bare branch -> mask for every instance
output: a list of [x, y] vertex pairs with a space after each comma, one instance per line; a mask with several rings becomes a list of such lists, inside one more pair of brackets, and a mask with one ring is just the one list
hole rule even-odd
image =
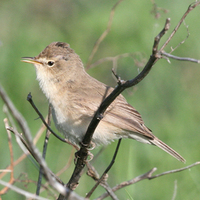
[[88, 149], [90, 145], [90, 143], [92, 139], [93, 134], [101, 119], [105, 111], [108, 107], [115, 99], [119, 94], [127, 88], [135, 85], [139, 83], [149, 72], [156, 61], [157, 59], [161, 58], [157, 51], [158, 45], [162, 36], [165, 34], [168, 29], [169, 24], [168, 19], [162, 31], [156, 36], [152, 51], [153, 53], [150, 58], [146, 65], [140, 74], [135, 77], [134, 79], [126, 81], [120, 82], [118, 84], [115, 88], [103, 101], [96, 112], [92, 120], [89, 125], [85, 135], [82, 142], [80, 151], [78, 153], [78, 157], [76, 165], [73, 173], [67, 185], [70, 189], [74, 189], [77, 185], [80, 178], [80, 174], [85, 165], [86, 160], [88, 155]]
[[63, 185], [56, 181], [56, 180], [52, 175], [50, 172], [49, 174], [50, 170], [47, 166], [46, 162], [45, 161], [42, 157], [41, 154], [38, 149], [34, 146], [32, 142], [32, 138], [31, 135], [26, 135], [26, 134], [24, 135], [26, 139], [30, 149], [32, 153], [42, 168], [43, 169], [43, 173], [45, 177], [52, 187], [58, 191], [60, 193], [64, 195], [70, 194], [68, 195], [70, 196], [75, 194], [71, 194], [73, 193], [67, 189], [68, 188], [63, 187]]
[[[167, 19], [165, 25], [163, 29], [155, 38], [151, 56], [149, 60], [144, 68], [141, 73], [134, 78], [134, 79], [126, 81], [121, 81], [121, 79], [115, 74], [118, 80], [118, 85], [109, 96], [105, 99], [103, 101], [96, 112], [91, 122], [90, 123], [82, 142], [80, 151], [78, 153], [78, 157], [76, 166], [72, 175], [67, 185], [70, 189], [74, 189], [77, 185], [80, 178], [80, 174], [85, 165], [86, 160], [88, 155], [88, 148], [94, 132], [99, 123], [102, 118], [104, 113], [107, 108], [115, 99], [119, 94], [127, 88], [135, 85], [139, 83], [149, 72], [154, 64], [161, 58], [162, 58], [161, 53], [166, 45], [167, 45], [173, 36], [180, 26], [182, 22], [185, 18], [189, 12], [197, 6], [197, 3], [190, 6], [174, 30], [173, 35], [172, 33], [166, 42], [161, 48], [162, 49], [158, 51], [158, 46], [162, 37], [167, 31], [169, 29], [170, 23], [170, 19]], [[98, 49], [98, 42], [96, 46]], [[92, 53], [90, 57], [93, 57]], [[96, 50], [93, 51], [96, 52]]]
[[[158, 168], [153, 168], [153, 169], [146, 173], [135, 178], [128, 181], [125, 181], [119, 184], [112, 188], [113, 192], [114, 192], [122, 188], [136, 183], [142, 180], [147, 179], [150, 177], [151, 177], [152, 173], [154, 173], [157, 169]], [[97, 198], [97, 200], [101, 200], [105, 198], [109, 195], [108, 193], [104, 193], [104, 194]]]
[[[49, 140], [49, 137], [51, 133], [47, 128], [46, 133], [46, 134], [43, 146], [43, 151], [42, 156], [44, 160], [46, 156], [46, 154], [47, 148]], [[38, 180], [37, 184], [36, 195], [39, 195], [42, 182], [43, 171], [41, 170], [43, 170], [41, 166], [40, 165]], [[48, 113], [48, 118], [47, 123], [50, 128], [51, 122], [51, 108], [49, 104]]]
[[[166, 32], [169, 28], [169, 24], [170, 20], [167, 19], [163, 30], [155, 38], [151, 56], [149, 60], [144, 68], [140, 74], [133, 79], [126, 81], [122, 81], [118, 75], [114, 73], [118, 81], [118, 85], [113, 91], [102, 103], [97, 111], [88, 128], [84, 138], [82, 142], [81, 148], [79, 152], [76, 167], [72, 176], [68, 184], [71, 190], [77, 184], [81, 175], [82, 170], [87, 162], [88, 150], [93, 134], [98, 124], [103, 117], [104, 113], [108, 107], [115, 99], [119, 94], [127, 88], [135, 85], [139, 83], [150, 71], [152, 67], [163, 55], [167, 57], [179, 60], [185, 60], [193, 62], [199, 63], [200, 61], [190, 58], [182, 58], [174, 56], [170, 54], [165, 53], [163, 49], [165, 48], [172, 38], [189, 12], [195, 8], [200, 2], [192, 3], [168, 39], [165, 43], [161, 48], [161, 50], [158, 50], [159, 43], [161, 38]], [[21, 128], [25, 135], [25, 140], [24, 141], [27, 147], [38, 162], [41, 166], [44, 172], [45, 177], [54, 188], [62, 194], [66, 196], [66, 193], [70, 195], [74, 195], [75, 194], [62, 186], [62, 185], [55, 181], [55, 178], [48, 172], [50, 171], [47, 166], [40, 153], [35, 147], [32, 142], [32, 138], [28, 127], [26, 122], [20, 114], [16, 109], [0, 85], [0, 94], [12, 114], [17, 120]], [[120, 184], [111, 190], [105, 181], [104, 185], [108, 192], [106, 195], [110, 193], [113, 199], [117, 199], [113, 193], [115, 191], [121, 188], [126, 186], [137, 182], [144, 179], [151, 179], [168, 174], [178, 172], [192, 167], [196, 165], [200, 164], [200, 162], [197, 162], [191, 165], [180, 169], [168, 171], [154, 176], [152, 174], [156, 169], [155, 167], [150, 171], [129, 181], [124, 182]], [[111, 27], [115, 9], [122, 0], [119, 0], [112, 9], [107, 27], [107, 28], [101, 36], [97, 41], [89, 58], [87, 66], [88, 68], [92, 66], [90, 64], [94, 56], [98, 49], [100, 44], [109, 32]], [[96, 178], [97, 177], [98, 181], [94, 188], [95, 189], [99, 183], [102, 184], [102, 181], [105, 177], [106, 171], [99, 180], [95, 173]], [[116, 66], [117, 64], [117, 59], [113, 59], [113, 65]], [[67, 140], [55, 136], [65, 142]], [[10, 168], [13, 169], [13, 160]], [[6, 187], [13, 187], [11, 184]], [[49, 131], [50, 130], [48, 125], [46, 125]], [[108, 171], [112, 165], [109, 165]], [[7, 130], [11, 130], [11, 128], [7, 128]], [[1, 182], [2, 185], [6, 183]], [[89, 197], [90, 193], [86, 196]], [[16, 190], [15, 186], [13, 189]], [[83, 199], [78, 197], [77, 197], [79, 199]]]
[[176, 26], [167, 40], [163, 45], [160, 50], [160, 51], [164, 51], [163, 50], [171, 40], [179, 28], [183, 22], [184, 20], [190, 12], [200, 4], [200, 1], [197, 1], [197, 2], [190, 4], [187, 10], [184, 14], [180, 21], [178, 22], [177, 26]]
[[63, 173], [69, 168], [72, 163], [74, 159], [75, 148], [74, 150], [74, 147], [71, 151], [68, 161], [64, 167], [58, 172], [57, 171], [56, 176], [59, 176]]
[[200, 164], [200, 161], [196, 162], [188, 166], [178, 169], [167, 171], [160, 174], [158, 174], [154, 176], [149, 177], [149, 180], [159, 177], [165, 175], [174, 173], [183, 171], [191, 168], [195, 166]]
[[183, 21], [185, 26], [187, 30], [187, 35], [185, 39], [183, 40], [174, 48], [171, 47], [171, 49], [170, 53], [172, 53], [174, 51], [182, 44], [189, 38], [190, 33], [189, 32], [188, 25], [185, 24], [185, 21]]
[[9, 109], [12, 114], [19, 124], [24, 133], [25, 138], [29, 148], [30, 148], [30, 150], [38, 162], [42, 167], [44, 171], [45, 178], [49, 181], [50, 185], [54, 188], [60, 193], [64, 194], [64, 195], [68, 192], [67, 188], [65, 188], [53, 178], [49, 172], [50, 171], [40, 153], [33, 144], [32, 139], [31, 133], [27, 124], [25, 120], [15, 107], [9, 98], [1, 85], [0, 86], [0, 95]]
[[159, 11], [161, 11], [165, 13], [166, 13], [170, 12], [168, 10], [157, 6], [157, 3], [156, 5], [155, 0], [151, 0], [151, 1], [153, 5], [153, 7], [151, 13], [154, 14], [154, 15], [156, 19], [160, 18], [161, 15], [160, 15]]
[[32, 97], [31, 93], [29, 93], [27, 97], [27, 99], [36, 112], [39, 116], [43, 123], [50, 132], [57, 138], [61, 141], [69, 144], [72, 146], [77, 150], [79, 150], [79, 147], [77, 145], [73, 144], [66, 139], [67, 138], [62, 138], [54, 132], [45, 120], [43, 116], [38, 109], [34, 103]]
[[[112, 61], [113, 65], [113, 68], [116, 69], [117, 67], [117, 62], [120, 58], [131, 57], [134, 61], [136, 65], [136, 66], [141, 67], [143, 67], [146, 62], [146, 59], [141, 60], [143, 61], [142, 62], [139, 62], [137, 58], [136, 57], [136, 56], [140, 56], [142, 59], [142, 53], [138, 52], [134, 53], [126, 53], [117, 55], [113, 57], [106, 57], [98, 60], [94, 63], [90, 65], [90, 69], [91, 68], [97, 67], [96, 66], [108, 61]], [[145, 60], [145, 63], [144, 61]]]
[[23, 133], [31, 135], [31, 133], [26, 121], [22, 115], [18, 111], [15, 107], [14, 105], [6, 93], [0, 83], [0, 95], [6, 105], [14, 117], [17, 121], [22, 130]]
[[198, 60], [193, 58], [181, 57], [175, 56], [171, 54], [165, 52], [161, 52], [161, 55], [163, 55], [169, 58], [170, 58], [181, 61], [185, 61], [194, 62], [199, 64], [200, 62], [200, 60]]
[[[118, 200], [118, 198], [112, 190], [112, 189], [108, 184], [106, 180], [103, 182], [105, 183], [101, 183], [101, 186], [105, 188], [109, 195], [113, 200]], [[108, 177], [104, 178], [106, 179]], [[108, 175], [107, 174], [107, 176], [108, 176]]]
[[[38, 141], [41, 135], [45, 129], [45, 127], [42, 123], [41, 129], [40, 127], [33, 141], [34, 146]], [[29, 150], [28, 152], [23, 154], [15, 161], [14, 161], [13, 165], [14, 163], [14, 167], [24, 160], [27, 156], [29, 154]], [[11, 165], [9, 165], [0, 175], [0, 179], [2, 179], [7, 173], [11, 169]], [[7, 127], [9, 130], [10, 131], [12, 132], [12, 128]]]
[[27, 198], [29, 198], [37, 200], [48, 200], [48, 199], [41, 197], [37, 196], [34, 194], [28, 192], [19, 188], [8, 183], [1, 180], [0, 179], [0, 184], [5, 186], [18, 193], [19, 194], [20, 194], [26, 197]]
[[[120, 189], [125, 187], [136, 183], [142, 180], [147, 179], [151, 180], [152, 179], [165, 175], [174, 173], [183, 171], [191, 168], [195, 166], [200, 164], [200, 160], [199, 162], [196, 162], [190, 165], [183, 168], [178, 169], [174, 170], [167, 171], [160, 174], [158, 174], [154, 176], [151, 175], [158, 169], [156, 168], [154, 168], [148, 172], [139, 176], [128, 181], [125, 181], [119, 184], [112, 188], [113, 193], [114, 192]], [[105, 198], [110, 195], [108, 193], [104, 193], [104, 194], [97, 198], [97, 200], [100, 200]]]
[[[10, 159], [11, 173], [10, 182], [8, 183], [14, 182], [14, 165], [13, 150], [12, 143], [11, 138], [12, 140], [11, 134], [9, 130], [7, 130], [8, 138], [9, 147], [10, 153]], [[8, 125], [8, 120], [6, 119], [4, 119], [5, 127], [5, 129]]]
[[88, 61], [86, 65], [86, 69], [89, 69], [91, 67], [90, 64], [94, 56], [98, 49], [100, 44], [104, 39], [110, 31], [114, 15], [116, 7], [124, 0], [119, 0], [113, 7], [110, 13], [110, 15], [106, 30], [105, 30], [96, 42], [90, 55]]
[[175, 200], [177, 193], [177, 180], [175, 180], [174, 183], [174, 192], [172, 198], [172, 200]]
[[[87, 195], [86, 198], [90, 198], [90, 197], [99, 184], [104, 180], [104, 178], [114, 163], [119, 149], [120, 144], [122, 139], [119, 139], [114, 155], [112, 160], [111, 161], [111, 162], [102, 175], [95, 185], [90, 192], [89, 191]], [[113, 199], [117, 199], [116, 195], [113, 195], [115, 194], [109, 192], [109, 191], [108, 189], [108, 193], [110, 193], [110, 197], [112, 194]]]
[[[10, 185], [14, 184], [15, 180], [14, 175], [14, 167], [13, 154], [13, 150], [11, 138], [11, 134], [9, 130], [7, 130], [8, 138], [8, 144], [10, 152], [10, 177], [9, 184], [12, 184]], [[4, 194], [8, 191], [9, 187], [6, 186], [6, 187], [1, 190], [0, 192], [0, 196]], [[4, 119], [5, 127], [9, 126], [8, 125], [8, 120], [6, 119]]]
[[44, 118], [35, 105], [32, 99], [32, 96], [30, 92], [27, 97], [27, 100], [31, 105], [37, 113], [42, 121], [51, 133], [57, 138], [63, 142], [66, 142], [66, 140], [57, 135], [50, 127], [46, 122]]

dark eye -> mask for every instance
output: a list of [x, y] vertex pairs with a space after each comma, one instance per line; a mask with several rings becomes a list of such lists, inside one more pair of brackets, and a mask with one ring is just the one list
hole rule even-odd
[[49, 65], [50, 67], [54, 65], [54, 61], [48, 61], [47, 65], [48, 63], [48, 67]]

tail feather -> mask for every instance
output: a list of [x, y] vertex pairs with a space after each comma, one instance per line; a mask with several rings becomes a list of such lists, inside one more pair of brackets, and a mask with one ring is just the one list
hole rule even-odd
[[150, 144], [151, 142], [152, 144], [157, 146], [172, 156], [178, 160], [185, 163], [186, 161], [185, 159], [174, 150], [163, 142], [157, 138], [156, 137], [152, 140], [149, 140]]

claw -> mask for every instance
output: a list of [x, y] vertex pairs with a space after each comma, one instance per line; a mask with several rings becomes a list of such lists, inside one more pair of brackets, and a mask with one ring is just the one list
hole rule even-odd
[[94, 158], [94, 155], [90, 152], [88, 150], [88, 155], [90, 158], [86, 160], [89, 162]]
[[95, 143], [91, 141], [90, 144], [89, 149], [88, 147], [88, 151], [90, 151], [94, 149], [95, 149], [96, 145]]
[[[94, 157], [94, 155], [90, 152], [89, 151], [87, 152], [89, 159], [88, 159], [84, 162], [90, 162]], [[79, 157], [80, 159], [79, 152], [78, 150], [75, 154], [74, 163], [76, 166], [77, 160]]]

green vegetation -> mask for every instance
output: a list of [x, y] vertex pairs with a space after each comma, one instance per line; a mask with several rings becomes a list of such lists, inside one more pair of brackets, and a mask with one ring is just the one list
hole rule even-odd
[[[18, 109], [26, 119], [34, 136], [41, 125], [41, 121], [36, 119], [37, 115], [26, 100], [27, 94], [31, 91], [34, 101], [45, 117], [48, 107], [48, 103], [41, 91], [37, 82], [34, 67], [19, 61], [22, 56], [35, 56], [49, 44], [54, 41], [68, 42], [80, 57], [86, 63], [96, 41], [106, 28], [111, 8], [118, 1], [83, 1], [79, 0], [71, 1], [17, 1], [9, 0], [1, 1], [0, 12], [0, 81], [10, 97]], [[194, 63], [170, 60], [171, 64], [164, 59], [156, 63], [149, 75], [139, 84], [135, 87], [127, 90], [124, 94], [128, 101], [132, 105], [141, 113], [146, 125], [152, 130], [155, 135], [174, 149], [186, 159], [188, 165], [200, 160], [200, 91], [200, 66]], [[101, 44], [93, 62], [101, 58], [127, 53], [140, 52], [144, 59], [149, 59], [154, 38], [163, 27], [166, 18], [171, 17], [171, 27], [161, 44], [165, 41], [192, 1], [186, 0], [165, 1], [159, 0], [155, 3], [170, 12], [165, 13], [160, 10], [160, 18], [156, 19], [151, 12], [153, 7], [151, 1], [137, 1], [125, 0], [117, 7], [110, 32]], [[129, 140], [123, 140], [117, 159], [109, 174], [108, 182], [112, 187], [123, 181], [131, 179], [150, 170], [154, 167], [158, 168], [157, 173], [179, 168], [186, 166], [158, 148]], [[199, 199], [200, 194], [199, 171], [200, 166], [196, 166], [190, 170], [162, 177], [149, 181], [145, 180], [125, 188], [117, 192], [119, 199], [160, 199], [165, 200], [172, 199], [175, 181], [177, 181], [177, 193], [176, 200]], [[185, 22], [189, 27], [190, 35], [186, 42], [178, 47], [173, 54], [179, 56], [200, 59], [200, 39], [199, 6], [186, 18]], [[72, 147], [62, 143], [52, 136], [48, 147], [47, 158], [48, 167], [54, 172], [58, 171], [67, 163]], [[6, 168], [10, 162], [10, 158], [6, 133], [3, 121], [5, 114], [0, 110], [0, 169]], [[92, 76], [105, 83], [115, 87], [116, 83], [111, 74], [112, 62], [106, 62], [88, 71]], [[117, 73], [123, 79], [131, 79], [143, 68], [138, 68], [131, 58], [121, 58], [118, 63]], [[37, 181], [38, 171], [28, 158], [16, 167], [14, 175], [16, 179], [25, 180], [26, 176], [18, 177], [25, 172], [29, 180]], [[99, 173], [103, 172], [110, 161], [117, 143], [116, 142], [109, 145], [93, 163]], [[76, 192], [83, 196], [94, 184], [90, 177], [83, 175]], [[183, 24], [168, 47], [169, 52], [171, 46], [174, 47], [187, 37], [187, 28]], [[26, 183], [15, 182], [15, 185], [30, 192], [35, 192], [35, 184], [30, 182], [26, 188]], [[21, 195], [10, 191], [1, 198], [6, 199], [23, 199]], [[61, 177], [64, 182], [68, 181], [74, 167], [73, 161], [70, 167]], [[12, 137], [15, 160], [23, 153]], [[105, 191], [99, 185], [92, 198], [97, 197]], [[36, 146], [42, 151], [42, 138]], [[2, 111], [3, 103], [0, 99], [0, 107]], [[99, 148], [91, 152], [95, 155]], [[8, 181], [9, 175], [2, 179]], [[42, 192], [42, 196], [50, 197]]]

